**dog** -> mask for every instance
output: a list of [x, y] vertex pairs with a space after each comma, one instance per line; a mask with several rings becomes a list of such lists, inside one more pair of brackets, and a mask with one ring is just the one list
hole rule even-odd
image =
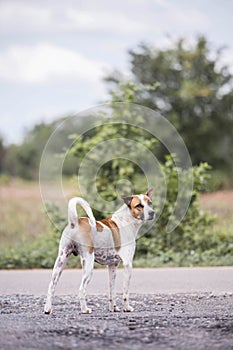
[[[154, 219], [155, 213], [152, 206], [153, 189], [149, 189], [146, 194], [135, 195], [123, 197], [124, 203], [111, 217], [98, 221], [95, 220], [92, 210], [87, 202], [83, 199], [79, 197], [75, 197], [70, 200], [68, 206], [68, 224], [62, 234], [59, 246], [58, 255], [54, 265], [51, 281], [49, 285], [46, 303], [44, 309], [45, 314], [50, 314], [52, 310], [52, 303], [57, 283], [69, 256], [73, 253], [75, 255], [80, 255], [82, 267], [82, 279], [79, 291], [79, 299], [82, 313], [87, 314], [92, 313], [91, 309], [87, 307], [86, 300], [86, 289], [92, 275], [94, 265], [94, 261], [102, 265], [107, 265], [109, 273], [109, 312], [116, 312], [120, 311], [116, 304], [116, 295], [115, 288], [116, 270], [120, 262], [123, 261], [124, 270], [123, 293], [123, 311], [132, 313], [133, 309], [129, 304], [129, 287], [132, 271], [132, 263], [135, 251], [137, 233], [144, 222]], [[86, 212], [89, 217], [78, 217], [76, 207], [78, 203]]]

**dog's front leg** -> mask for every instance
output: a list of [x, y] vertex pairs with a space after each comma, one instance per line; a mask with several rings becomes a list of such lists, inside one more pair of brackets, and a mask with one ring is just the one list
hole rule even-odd
[[67, 260], [71, 253], [71, 250], [68, 250], [60, 247], [58, 255], [53, 269], [51, 281], [49, 285], [46, 303], [44, 309], [44, 313], [46, 314], [50, 314], [52, 310], [52, 302], [55, 291], [55, 289], [61, 274], [66, 264]]
[[124, 273], [123, 290], [123, 310], [126, 312], [131, 312], [134, 310], [129, 304], [129, 286], [132, 273], [132, 262], [126, 262], [128, 263], [124, 263]]
[[109, 267], [108, 265], [109, 277], [109, 311], [112, 312], [118, 312], [120, 311], [118, 307], [116, 305], [116, 295], [115, 286], [116, 274], [117, 266], [115, 265], [110, 265]]

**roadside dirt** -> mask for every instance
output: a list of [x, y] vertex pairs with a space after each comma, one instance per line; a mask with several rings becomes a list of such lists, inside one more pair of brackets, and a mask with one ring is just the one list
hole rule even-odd
[[[44, 296], [16, 295], [0, 296], [0, 348], [5, 350], [26, 349], [101, 349], [161, 349], [182, 349], [186, 350], [199, 349], [233, 349], [233, 294], [216, 295], [205, 293], [200, 294], [146, 295], [131, 295], [131, 304], [136, 310], [131, 313], [109, 313], [107, 306], [107, 296], [88, 296], [88, 305], [93, 309], [93, 313], [89, 315], [81, 315], [79, 305], [75, 297], [67, 296], [55, 296], [53, 313], [49, 315], [43, 315]], [[119, 307], [121, 304], [121, 298], [119, 294]]]

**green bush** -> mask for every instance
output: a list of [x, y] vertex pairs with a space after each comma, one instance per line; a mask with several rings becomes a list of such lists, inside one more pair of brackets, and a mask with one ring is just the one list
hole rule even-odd
[[[171, 156], [167, 156], [165, 164], [162, 166], [163, 172], [166, 176], [167, 188], [167, 194], [162, 213], [155, 225], [155, 228], [139, 239], [137, 243], [136, 257], [157, 256], [162, 257], [162, 261], [167, 263], [174, 254], [181, 254], [184, 258], [191, 252], [199, 251], [202, 252], [211, 247], [213, 243], [209, 238], [209, 231], [214, 220], [213, 216], [202, 211], [198, 205], [198, 200], [200, 192], [205, 189], [209, 176], [208, 172], [209, 166], [205, 163], [187, 170], [183, 170], [183, 179], [190, 180], [190, 176], [193, 175], [193, 188], [191, 201], [186, 215], [176, 228], [171, 232], [167, 232], [167, 225], [173, 211], [177, 197], [178, 191], [178, 178], [177, 171], [182, 171], [181, 169], [177, 169], [172, 161]], [[184, 191], [182, 195], [184, 199], [189, 194]], [[159, 188], [155, 196], [159, 196]], [[156, 201], [159, 202], [159, 197]]]

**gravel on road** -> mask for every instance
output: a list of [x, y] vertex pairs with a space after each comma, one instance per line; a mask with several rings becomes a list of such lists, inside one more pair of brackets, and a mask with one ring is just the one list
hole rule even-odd
[[[62, 296], [55, 295], [53, 313], [49, 315], [42, 314], [46, 295], [24, 295], [16, 294], [0, 296], [0, 348], [5, 350], [38, 349], [36, 350], [65, 349], [133, 349], [182, 349], [186, 350], [209, 349], [233, 349], [233, 294], [193, 293], [182, 294], [131, 294], [131, 304], [136, 311], [129, 313], [109, 313], [108, 308], [108, 300], [107, 295], [88, 295], [88, 304], [94, 312], [89, 315], [81, 315], [79, 304], [76, 297], [70, 295]], [[122, 295], [118, 295], [119, 306], [121, 306]]]

